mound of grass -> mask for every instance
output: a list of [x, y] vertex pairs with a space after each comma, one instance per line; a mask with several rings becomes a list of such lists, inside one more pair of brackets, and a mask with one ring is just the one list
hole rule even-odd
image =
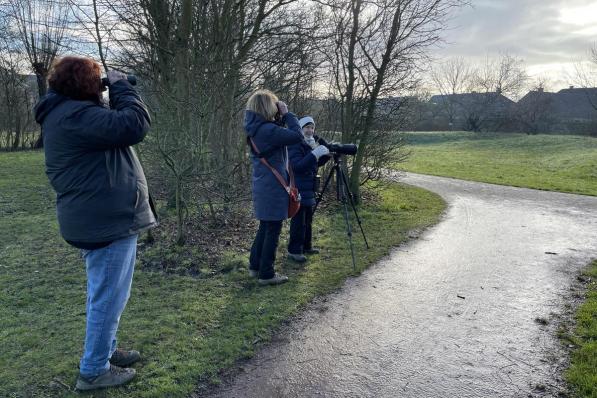
[[597, 195], [597, 139], [586, 136], [558, 135], [538, 135], [454, 132], [437, 132], [421, 133], [406, 133], [405, 136], [412, 154], [408, 162], [396, 166], [407, 171], [498, 184], [591, 195]]
[[[290, 282], [282, 286], [262, 288], [247, 276], [247, 251], [240, 255], [236, 249], [221, 255], [221, 272], [199, 272], [197, 277], [190, 274], [155, 272], [158, 268], [139, 266], [147, 255], [152, 262], [163, 253], [147, 247], [141, 251], [130, 300], [122, 318], [119, 334], [120, 347], [140, 349], [144, 359], [136, 366], [139, 376], [128, 386], [97, 393], [104, 397], [186, 397], [201, 383], [217, 383], [220, 372], [242, 358], [250, 357], [258, 345], [268, 340], [277, 327], [315, 297], [337, 289], [347, 277], [354, 275], [346, 239], [343, 216], [339, 210], [317, 214], [314, 230], [318, 246], [324, 247], [320, 255], [312, 257], [304, 268], [283, 261], [285, 238], [281, 240], [277, 268], [290, 275]], [[76, 250], [65, 244], [59, 236], [54, 209], [54, 195], [43, 172], [43, 153], [0, 154], [0, 383], [0, 396], [17, 397], [74, 397], [79, 395], [72, 391], [84, 337], [86, 280], [83, 263]], [[436, 222], [444, 208], [444, 202], [435, 194], [411, 187], [394, 184], [379, 188], [376, 200], [363, 205], [359, 210], [371, 248], [366, 250], [359, 234], [355, 232], [354, 239], [358, 260], [357, 274], [389, 252], [390, 248], [407, 239], [409, 230], [423, 228]], [[184, 259], [197, 264], [206, 263], [200, 252], [189, 250]], [[179, 249], [172, 248], [173, 259]]]

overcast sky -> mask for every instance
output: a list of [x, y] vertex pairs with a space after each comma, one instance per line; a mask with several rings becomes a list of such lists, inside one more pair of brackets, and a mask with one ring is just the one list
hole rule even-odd
[[547, 88], [555, 90], [567, 87], [572, 84], [568, 76], [572, 73], [574, 62], [587, 58], [590, 47], [597, 42], [597, 0], [472, 0], [473, 5], [458, 11], [450, 22], [451, 27], [445, 34], [446, 44], [434, 54], [440, 58], [459, 57], [482, 60], [488, 55], [492, 56], [504, 51], [523, 59], [528, 72], [532, 76], [547, 76], [551, 81]]

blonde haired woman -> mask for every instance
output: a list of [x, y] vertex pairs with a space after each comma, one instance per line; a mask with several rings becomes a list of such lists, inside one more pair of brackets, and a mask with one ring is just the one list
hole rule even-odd
[[289, 177], [287, 172], [288, 158], [286, 146], [301, 142], [303, 138], [297, 117], [289, 111], [285, 103], [278, 100], [277, 96], [268, 90], [259, 90], [252, 94], [247, 103], [244, 125], [253, 163], [252, 192], [255, 216], [260, 222], [259, 227], [251, 249], [249, 271], [251, 276], [258, 277], [259, 285], [276, 285], [286, 282], [288, 278], [275, 272], [274, 267], [275, 256], [283, 220], [288, 218], [289, 195], [269, 168], [261, 162], [260, 158], [264, 158], [287, 182]]

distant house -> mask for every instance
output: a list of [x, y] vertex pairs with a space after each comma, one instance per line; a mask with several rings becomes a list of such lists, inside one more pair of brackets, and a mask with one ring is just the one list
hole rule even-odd
[[499, 130], [508, 121], [515, 104], [514, 102], [497, 91], [498, 92], [485, 92], [481, 93], [475, 92], [458, 94], [438, 95], [432, 96], [429, 101], [432, 107], [435, 108], [434, 114], [436, 119], [444, 119], [447, 123], [450, 129], [477, 131], [486, 130]]
[[588, 121], [594, 118], [597, 111], [597, 88], [575, 88], [571, 86], [570, 88], [561, 90], [555, 94], [553, 103], [554, 107], [554, 112], [563, 119], [582, 121]]
[[516, 108], [516, 117], [519, 123], [519, 129], [524, 132], [531, 133], [535, 133], [548, 132], [553, 130], [553, 126], [557, 123], [557, 119], [554, 113], [555, 93], [546, 92], [541, 88], [530, 91], [518, 101]]
[[531, 91], [517, 102], [517, 112], [524, 126], [533, 130], [548, 132], [572, 133], [579, 132], [590, 132], [594, 127], [597, 121], [597, 88], [571, 88], [561, 90], [556, 93], [546, 92], [541, 88]]

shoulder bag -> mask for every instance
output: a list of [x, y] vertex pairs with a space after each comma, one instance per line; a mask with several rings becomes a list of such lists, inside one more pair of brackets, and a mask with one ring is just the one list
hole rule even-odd
[[287, 148], [286, 151], [286, 168], [289, 175], [290, 182], [288, 184], [280, 173], [275, 168], [274, 169], [260, 152], [252, 139], [250, 137], [249, 140], [253, 150], [260, 159], [260, 162], [270, 169], [279, 182], [289, 195], [288, 218], [291, 218], [298, 213], [300, 206], [300, 201], [301, 199], [300, 194], [295, 184], [294, 175], [292, 169], [289, 164]]

